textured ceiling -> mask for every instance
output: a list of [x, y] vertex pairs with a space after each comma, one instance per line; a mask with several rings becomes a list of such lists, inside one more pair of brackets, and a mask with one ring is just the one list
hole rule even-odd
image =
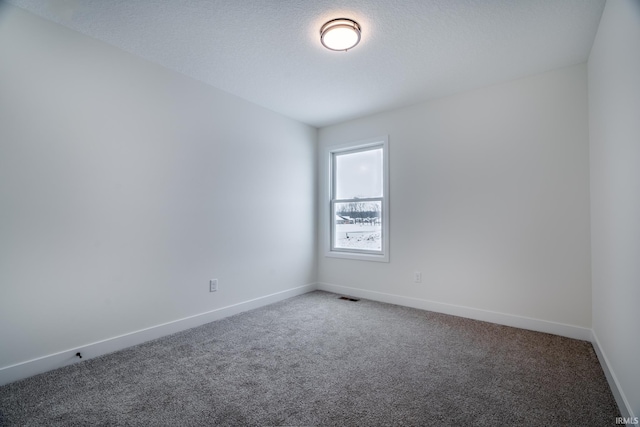
[[[471, 89], [583, 62], [587, 59], [604, 6], [603, 0], [308, 0], [7, 0], [13, 4], [38, 15], [293, 118], [318, 127]], [[362, 28], [362, 42], [350, 52], [334, 52], [321, 47], [318, 30], [326, 20], [344, 16], [358, 21]]]

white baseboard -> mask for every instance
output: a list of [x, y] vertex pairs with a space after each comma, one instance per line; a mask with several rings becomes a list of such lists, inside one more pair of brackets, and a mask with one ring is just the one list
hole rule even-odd
[[639, 415], [634, 414], [630, 404], [623, 391], [604, 351], [602, 348], [595, 332], [592, 329], [592, 343], [605, 375], [621, 413], [622, 417], [629, 418], [634, 418]]
[[405, 306], [447, 314], [519, 328], [552, 334], [591, 342], [591, 329], [587, 328], [526, 317], [443, 303], [427, 300], [348, 287], [325, 283], [318, 283], [317, 289], [335, 293], [365, 298], [377, 301]]
[[[299, 295], [316, 290], [316, 283], [302, 286], [224, 307], [214, 310], [118, 336], [16, 364], [9, 366], [0, 369], [0, 385], [4, 385], [12, 382], [68, 365], [116, 351], [204, 324], [250, 310], [264, 306]], [[82, 360], [75, 356], [79, 351], [82, 355]]]
[[[602, 348], [595, 332], [587, 328], [496, 312], [397, 295], [325, 283], [305, 285], [174, 321], [45, 356], [6, 367], [0, 369], [0, 386], [44, 372], [116, 351], [204, 324], [316, 290], [331, 292], [442, 313], [509, 326], [553, 334], [592, 342], [596, 353], [616, 401], [623, 417], [635, 417], [630, 405]], [[79, 359], [74, 355], [78, 352], [82, 353], [83, 359]]]

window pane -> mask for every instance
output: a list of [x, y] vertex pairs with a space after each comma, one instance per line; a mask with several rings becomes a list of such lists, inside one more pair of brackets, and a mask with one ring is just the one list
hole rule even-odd
[[335, 202], [333, 215], [334, 219], [334, 248], [339, 249], [350, 249], [374, 251], [382, 251], [381, 214], [382, 201], [371, 201], [367, 202]]
[[383, 167], [382, 156], [383, 152], [382, 148], [335, 155], [335, 169], [336, 199], [373, 198], [383, 196]]

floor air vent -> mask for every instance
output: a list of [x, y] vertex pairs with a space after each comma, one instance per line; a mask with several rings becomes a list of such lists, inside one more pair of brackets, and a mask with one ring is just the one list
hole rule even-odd
[[338, 299], [351, 301], [355, 302], [359, 301], [359, 299], [343, 296], [342, 296]]

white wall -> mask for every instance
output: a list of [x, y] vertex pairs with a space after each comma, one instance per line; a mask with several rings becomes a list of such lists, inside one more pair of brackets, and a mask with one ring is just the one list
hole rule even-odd
[[[15, 8], [2, 3], [0, 12], [0, 363], [2, 367], [304, 285], [315, 283], [315, 172], [316, 130]], [[220, 292], [208, 293], [208, 279], [220, 279]]]
[[[319, 251], [319, 280], [321, 288], [339, 291], [509, 324], [538, 329], [528, 318], [543, 320], [541, 329], [588, 339], [591, 317], [588, 119], [586, 64], [571, 67], [321, 129], [319, 133], [319, 151], [330, 145], [388, 134], [390, 139], [391, 260], [389, 264], [329, 258]], [[322, 210], [319, 234], [327, 231], [326, 208]], [[422, 271], [423, 284], [413, 284], [413, 271]], [[572, 333], [555, 329], [553, 324], [576, 326]], [[320, 183], [324, 185], [328, 179], [325, 167], [320, 166]], [[487, 311], [516, 316], [518, 320]]]
[[588, 62], [590, 143], [591, 183], [593, 314], [593, 331], [621, 393], [617, 396], [619, 405], [628, 412], [640, 417], [640, 319], [639, 315], [640, 293], [640, 2], [636, 0], [608, 0]]

